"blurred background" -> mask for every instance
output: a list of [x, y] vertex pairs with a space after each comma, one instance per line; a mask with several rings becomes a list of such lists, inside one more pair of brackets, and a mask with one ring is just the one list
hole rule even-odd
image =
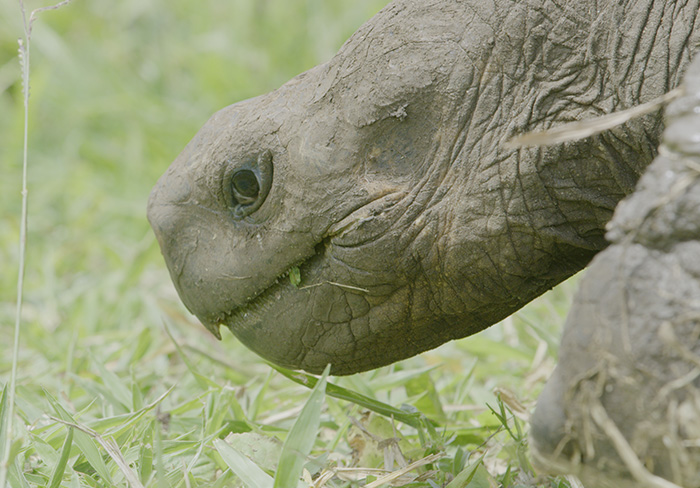
[[[362, 0], [349, 2], [312, 0], [162, 1], [123, 0], [117, 1], [76, 0], [61, 9], [42, 13], [34, 25], [31, 52], [31, 85], [29, 139], [29, 226], [22, 349], [23, 361], [40, 362], [45, 352], [55, 359], [78, 362], [92, 342], [105, 342], [105, 332], [118, 350], [120, 341], [135, 339], [147, 327], [161, 328], [157, 301], [170, 296], [170, 283], [145, 216], [146, 200], [154, 182], [212, 113], [234, 102], [272, 90], [299, 73], [329, 59], [347, 37], [385, 4], [386, 0]], [[22, 21], [17, 1], [0, 2], [0, 208], [0, 281], [2, 332], [0, 369], [7, 371], [17, 275], [23, 128], [23, 109], [17, 39], [22, 36]], [[34, 357], [30, 351], [45, 341], [47, 347]], [[26, 12], [46, 4], [29, 0]], [[67, 360], [65, 355], [79, 344], [81, 351]], [[57, 371], [51, 366], [44, 372], [53, 377]]]
[[[14, 469], [24, 473], [20, 486], [46, 486], [67, 430], [50, 418], [63, 409], [101, 433], [109, 431], [147, 485], [176, 486], [234, 486], [237, 482], [211, 450], [211, 438], [252, 430], [283, 439], [309, 392], [278, 374], [224, 331], [224, 341], [218, 342], [180, 305], [145, 217], [146, 200], [155, 181], [212, 113], [228, 104], [273, 90], [297, 74], [328, 60], [351, 34], [389, 1], [385, 0], [118, 0], [76, 0], [59, 10], [43, 12], [34, 24], [31, 46], [29, 145], [29, 225], [15, 425]], [[494, 387], [512, 389], [529, 408], [554, 364], [560, 327], [573, 290], [571, 284], [561, 287], [489, 331], [384, 369], [332, 381], [394, 405], [409, 404], [453, 429], [443, 481], [461, 470], [467, 461], [459, 449], [481, 449], [500, 426], [484, 405], [495, 402]], [[18, 2], [3, 1], [0, 10], [0, 387], [7, 383], [11, 366], [20, 223], [23, 104], [17, 39], [24, 35]], [[344, 438], [359, 408], [328, 399], [323, 428], [335, 433], [320, 448], [338, 455], [334, 463], [351, 465], [363, 456]], [[66, 486], [109, 486], [98, 462], [74, 448], [65, 476]], [[527, 473], [523, 437], [496, 450], [488, 473], [506, 487], [515, 467]], [[173, 386], [172, 393], [152, 412], [133, 421], [132, 416]], [[100, 453], [116, 485], [124, 482], [117, 467], [104, 452]], [[404, 434], [425, 449], [425, 439], [412, 432]], [[160, 475], [151, 473], [152, 457], [159, 458]], [[159, 453], [152, 452], [155, 438], [164, 439]], [[27, 11], [46, 5], [28, 0]]]

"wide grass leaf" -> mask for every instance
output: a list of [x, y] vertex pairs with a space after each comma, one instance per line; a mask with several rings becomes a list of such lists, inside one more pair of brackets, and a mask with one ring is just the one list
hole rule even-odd
[[326, 389], [327, 377], [330, 371], [330, 365], [328, 365], [313, 389], [310, 396], [296, 421], [291, 429], [283, 446], [274, 482], [274, 488], [288, 488], [296, 486], [301, 476], [303, 466], [317, 437], [320, 424], [320, 415]]
[[275, 472], [281, 455], [282, 444], [275, 436], [264, 435], [254, 432], [231, 434], [226, 437], [227, 442], [235, 449], [256, 463], [260, 467], [269, 472]]
[[251, 460], [221, 439], [216, 439], [212, 442], [226, 464], [231, 470], [235, 474], [239, 477], [248, 488], [271, 488], [273, 485], [273, 479]]

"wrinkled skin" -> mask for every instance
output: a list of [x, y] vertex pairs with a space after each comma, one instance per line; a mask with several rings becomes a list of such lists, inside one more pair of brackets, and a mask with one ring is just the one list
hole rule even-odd
[[[605, 246], [604, 227], [619, 200], [631, 192], [641, 173], [654, 157], [661, 129], [661, 114], [647, 115], [594, 138], [543, 148], [511, 149], [504, 144], [512, 135], [628, 108], [661, 95], [676, 86], [698, 40], [698, 1], [621, 0], [595, 1], [508, 0], [397, 0], [357, 31], [329, 62], [300, 75], [274, 92], [222, 109], [209, 120], [161, 178], [150, 196], [148, 214], [177, 290], [187, 307], [217, 336], [223, 323], [244, 343], [271, 362], [318, 373], [330, 362], [333, 374], [348, 374], [381, 366], [479, 331], [498, 321], [585, 266]], [[293, 284], [286, 274], [298, 266], [301, 281]]]
[[[620, 204], [609, 227], [608, 238], [613, 244], [593, 260], [582, 282], [567, 320], [560, 353], [562, 358], [540, 397], [532, 422], [532, 443], [534, 456], [546, 470], [578, 473], [587, 486], [639, 486], [653, 474], [685, 487], [700, 487], [700, 273], [700, 56], [696, 56], [685, 80], [685, 96], [668, 107], [667, 127], [659, 155], [643, 176], [635, 193]], [[625, 448], [615, 444], [609, 420], [624, 437], [632, 456], [639, 459], [640, 469], [624, 457]]]

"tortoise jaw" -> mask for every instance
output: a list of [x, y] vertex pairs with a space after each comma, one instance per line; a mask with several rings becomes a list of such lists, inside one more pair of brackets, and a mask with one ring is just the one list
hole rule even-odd
[[300, 285], [303, 274], [301, 270], [311, 259], [324, 254], [323, 248], [326, 238], [313, 248], [315, 253], [290, 267], [267, 286], [252, 296], [243, 304], [210, 316], [198, 317], [204, 327], [214, 335], [219, 340], [223, 340], [220, 329], [221, 325], [228, 327], [233, 333], [237, 324], [247, 319], [248, 314], [253, 315], [274, 297], [285, 293], [291, 293], [295, 290], [299, 291], [319, 285], [311, 284], [304, 287]]

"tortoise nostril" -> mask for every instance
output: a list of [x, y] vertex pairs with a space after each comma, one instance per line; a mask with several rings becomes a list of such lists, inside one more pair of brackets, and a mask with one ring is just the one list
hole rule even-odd
[[192, 194], [192, 187], [187, 172], [175, 172], [171, 166], [166, 173], [161, 176], [152, 190], [149, 199], [149, 208], [153, 205], [162, 205], [182, 203], [189, 201]]
[[[159, 182], [150, 194], [147, 207], [147, 218], [159, 244], [162, 253], [170, 267], [173, 255], [187, 242], [188, 226], [187, 220], [190, 213], [183, 203], [172, 199], [173, 193], [170, 186], [166, 186]], [[177, 197], [182, 197], [184, 193], [180, 193]]]
[[193, 189], [187, 171], [183, 172], [178, 165], [172, 165], [159, 179], [150, 193], [147, 206], [147, 217], [162, 247], [164, 239], [178, 231], [178, 225], [182, 225], [182, 218], [179, 214], [184, 204], [191, 202]]

